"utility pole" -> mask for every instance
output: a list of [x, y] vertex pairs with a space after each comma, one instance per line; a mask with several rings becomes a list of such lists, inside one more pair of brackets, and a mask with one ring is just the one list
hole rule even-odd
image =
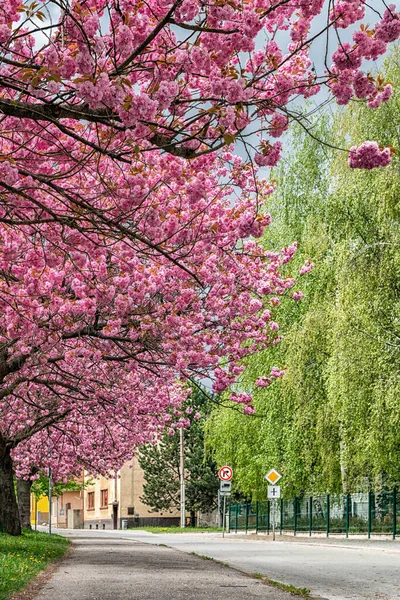
[[185, 506], [185, 490], [184, 467], [184, 438], [183, 429], [181, 426], [180, 431], [180, 527], [185, 528], [186, 511]]

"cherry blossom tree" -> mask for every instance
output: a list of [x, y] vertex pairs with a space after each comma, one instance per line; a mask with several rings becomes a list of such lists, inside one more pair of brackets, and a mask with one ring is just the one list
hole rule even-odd
[[[103, 232], [95, 228], [84, 208], [81, 213], [34, 185], [28, 194], [8, 194], [6, 201], [14, 223], [1, 223], [0, 301], [3, 318], [0, 327], [1, 356], [0, 441], [0, 524], [18, 534], [16, 507], [12, 519], [12, 468], [22, 477], [29, 473], [31, 465], [52, 465], [63, 476], [59, 460], [62, 455], [64, 474], [86, 465], [93, 472], [103, 472], [117, 467], [132, 454], [134, 446], [150, 441], [168, 422], [171, 407], [178, 407], [186, 395], [177, 380], [215, 375], [218, 390], [230, 384], [241, 371], [241, 358], [278, 341], [278, 327], [272, 316], [280, 294], [288, 293], [295, 280], [280, 275], [281, 266], [290, 260], [296, 246], [269, 253], [248, 236], [259, 237], [270, 220], [261, 203], [273, 189], [270, 183], [255, 178], [252, 169], [227, 152], [222, 156], [208, 154], [190, 161], [153, 152], [146, 156], [146, 178], [140, 156], [128, 172], [118, 170], [108, 156], [95, 161], [94, 170], [102, 172], [105, 183], [89, 176], [91, 167], [87, 161], [85, 182], [80, 171], [69, 179], [71, 198], [77, 189], [103, 211], [120, 229], [119, 237], [105, 225]], [[252, 412], [251, 398], [239, 399], [245, 412]], [[49, 207], [46, 221], [39, 219], [45, 201]]]
[[[246, 2], [137, 0], [38, 1], [22, 6], [18, 0], [5, 0], [0, 7], [0, 182], [0, 304], [3, 317], [0, 326], [0, 528], [17, 535], [20, 530], [12, 474], [29, 475], [31, 465], [57, 468], [60, 477], [86, 465], [93, 472], [108, 472], [131, 456], [134, 446], [154, 439], [186, 396], [180, 380], [212, 376], [216, 393], [229, 387], [241, 372], [241, 358], [279, 341], [279, 327], [272, 316], [282, 294], [300, 298], [292, 277], [282, 277], [281, 268], [295, 253], [295, 244], [276, 252], [266, 252], [256, 241], [270, 221], [264, 205], [274, 186], [259, 177], [258, 168], [275, 166], [282, 150], [278, 139], [294, 119], [303, 121], [288, 103], [299, 95], [308, 99], [325, 85], [342, 105], [354, 97], [368, 102], [372, 109], [390, 98], [391, 85], [360, 70], [364, 59], [378, 58], [400, 34], [400, 20], [393, 4], [383, 9], [373, 30], [359, 25], [366, 4], [361, 0], [333, 2], [296, 0], [250, 0]], [[382, 167], [390, 161], [390, 150], [372, 142], [350, 152], [350, 167]], [[332, 33], [340, 42], [321, 76], [314, 71], [309, 52], [315, 38]], [[230, 396], [247, 415], [254, 411], [250, 395], [240, 393]], [[312, 22], [326, 9], [329, 19], [321, 31], [311, 33]], [[341, 30], [353, 27], [353, 45], [339, 40]], [[248, 160], [234, 155], [234, 143], [240, 143]], [[279, 32], [288, 34], [289, 48], [279, 45]], [[253, 149], [254, 132], [260, 137]]]
[[[291, 107], [294, 98], [315, 96], [323, 86], [328, 88], [339, 104], [347, 104], [352, 98], [364, 100], [374, 109], [391, 96], [391, 85], [363, 70], [363, 62], [376, 59], [385, 53], [388, 44], [400, 37], [400, 18], [395, 5], [378, 0], [371, 9], [377, 20], [373, 28], [362, 23], [368, 3], [364, 0], [234, 0], [228, 2], [191, 0], [84, 0], [37, 0], [22, 6], [19, 0], [5, 0], [0, 7], [0, 110], [7, 118], [3, 120], [0, 151], [10, 170], [17, 169], [20, 177], [30, 177], [41, 186], [50, 186], [49, 179], [58, 180], [49, 190], [51, 194], [60, 193], [71, 170], [83, 169], [92, 155], [108, 155], [122, 168], [131, 164], [135, 153], [148, 153], [157, 148], [174, 155], [190, 158], [221, 149], [235, 141], [243, 142], [250, 154], [255, 130], [261, 135], [254, 154], [257, 165], [273, 166], [280, 157], [281, 143], [274, 140], [286, 130], [292, 120], [299, 120], [306, 126], [307, 120]], [[388, 158], [377, 145], [357, 154], [352, 166], [370, 165], [387, 164]], [[310, 57], [315, 41], [323, 48], [323, 35], [326, 41], [325, 71], [318, 74]], [[342, 42], [341, 33], [350, 28], [350, 41]]]

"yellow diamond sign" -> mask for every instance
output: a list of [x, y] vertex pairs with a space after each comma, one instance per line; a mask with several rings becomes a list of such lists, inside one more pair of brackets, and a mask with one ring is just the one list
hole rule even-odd
[[265, 478], [271, 485], [275, 485], [281, 478], [281, 476], [276, 469], [272, 468], [265, 476]]

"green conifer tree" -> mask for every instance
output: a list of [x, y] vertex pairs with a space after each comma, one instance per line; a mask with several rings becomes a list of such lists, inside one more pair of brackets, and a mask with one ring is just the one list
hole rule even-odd
[[[210, 411], [210, 400], [200, 389], [193, 387], [192, 392], [182, 408], [182, 412], [190, 421], [190, 427], [184, 429], [184, 463], [186, 510], [190, 512], [191, 526], [195, 525], [195, 511], [211, 511], [216, 506], [219, 483], [216, 465], [212, 458], [205, 453], [204, 430], [205, 419]], [[174, 435], [164, 434], [157, 445], [147, 445], [140, 448], [139, 463], [144, 472], [145, 483], [142, 501], [154, 510], [163, 511], [179, 510], [180, 504], [180, 436], [177, 428]]]

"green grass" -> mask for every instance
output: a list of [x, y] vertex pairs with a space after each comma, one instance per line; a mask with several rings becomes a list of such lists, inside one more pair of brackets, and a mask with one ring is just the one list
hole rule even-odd
[[[292, 585], [286, 584], [273, 580], [262, 574], [258, 573], [249, 574], [242, 571], [238, 569], [235, 569], [252, 578], [260, 580], [264, 583], [275, 587], [291, 594], [297, 596], [305, 598], [310, 598], [311, 589], [306, 588], [299, 588]], [[190, 554], [204, 560], [208, 560], [232, 569], [231, 565], [215, 559], [211, 557], [206, 555], [202, 555], [195, 552], [191, 552]]]
[[214, 561], [214, 559], [213, 558], [206, 555], [202, 555], [195, 552], [191, 552], [190, 554], [197, 557], [202, 559], [205, 560]]
[[[221, 532], [222, 530], [221, 528], [213, 527], [203, 527], [205, 528], [197, 527], [189, 527], [181, 528], [176, 526], [164, 527], [152, 527], [148, 526], [150, 527], [145, 527], [139, 528], [146, 531], [157, 534], [162, 533], [192, 533], [215, 532]], [[128, 528], [131, 529], [137, 529], [135, 528]]]
[[20, 536], [15, 537], [0, 533], [0, 600], [6, 600], [14, 592], [18, 590], [28, 583], [35, 575], [41, 571], [51, 562], [65, 554], [69, 545], [69, 541], [65, 538], [55, 535], [49, 535], [45, 533], [33, 532], [25, 532]]
[[309, 598], [311, 590], [307, 588], [299, 588], [292, 585], [285, 584], [271, 579], [259, 573], [252, 573], [251, 577], [258, 579], [269, 585], [271, 585], [277, 588], [290, 593], [297, 596], [305, 598]]
[[195, 552], [191, 552], [190, 554], [202, 559], [212, 561], [225, 567], [230, 568], [230, 566], [229, 564], [219, 560], [213, 558], [206, 555], [202, 555]]

